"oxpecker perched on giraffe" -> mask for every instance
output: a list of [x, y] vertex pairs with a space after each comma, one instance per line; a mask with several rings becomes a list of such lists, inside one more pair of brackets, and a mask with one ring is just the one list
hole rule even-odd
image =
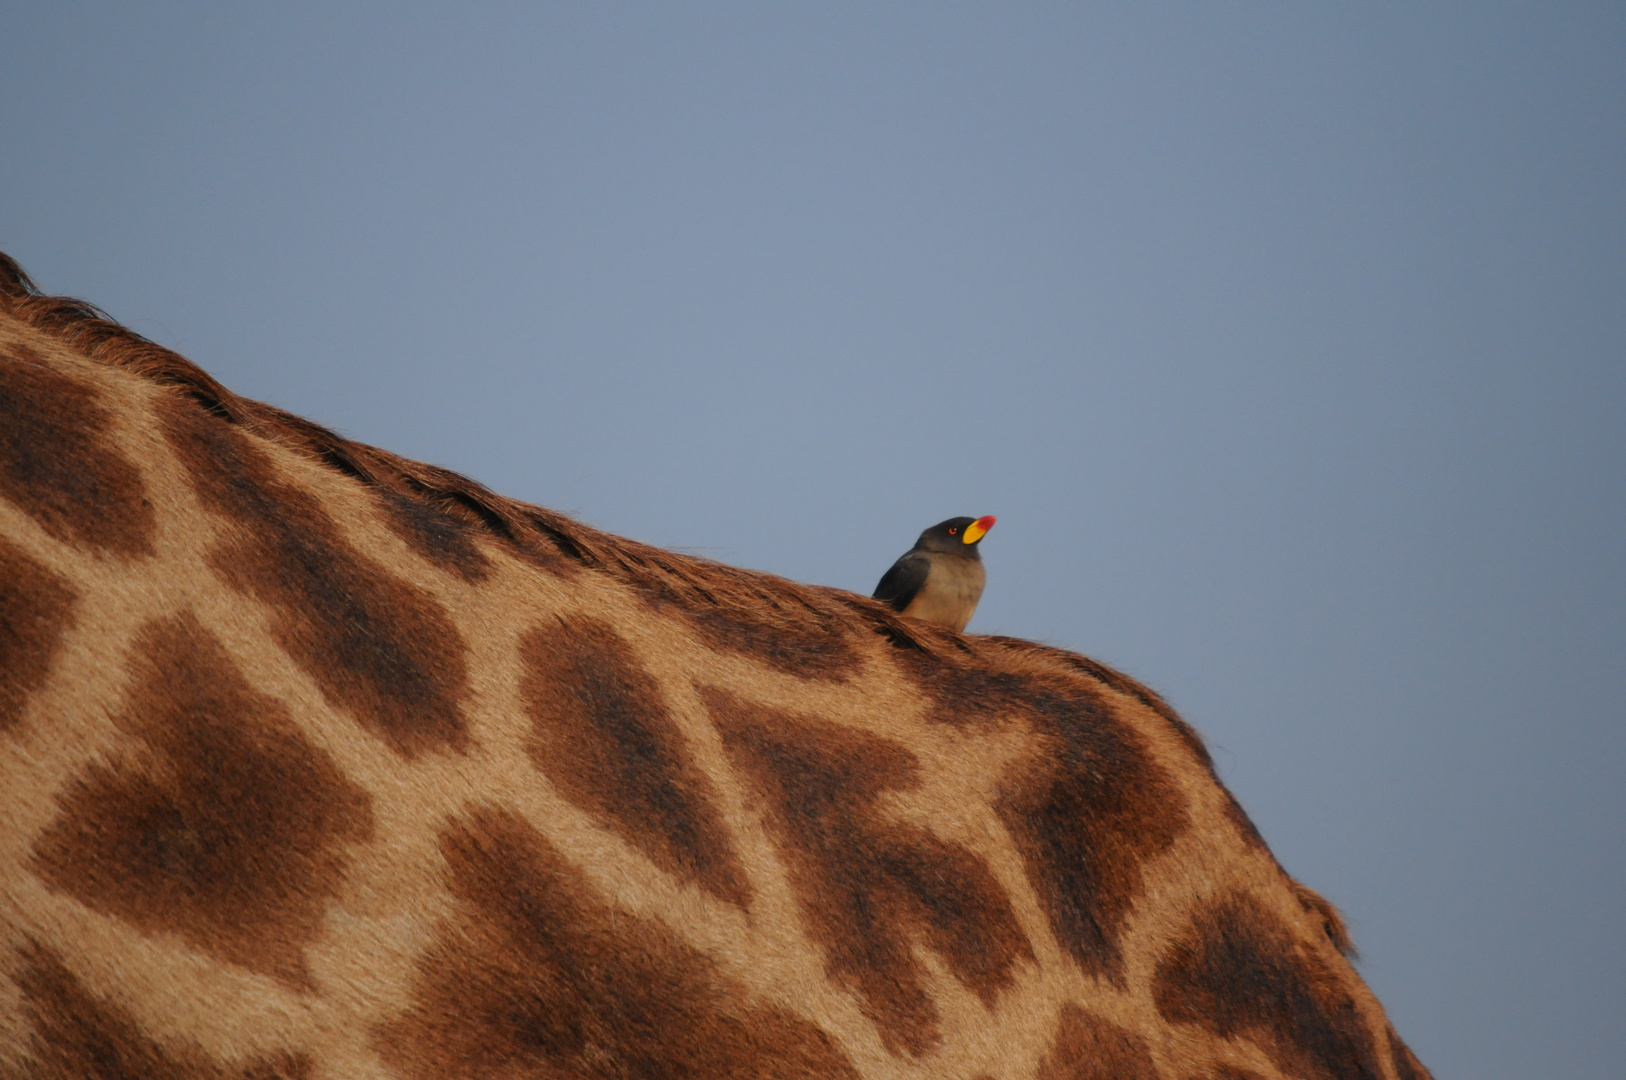
[[979, 550], [980, 541], [996, 522], [995, 516], [952, 518], [926, 529], [911, 548], [884, 574], [872, 595], [904, 615], [945, 625], [958, 632], [963, 631], [973, 615], [985, 585], [985, 574]]

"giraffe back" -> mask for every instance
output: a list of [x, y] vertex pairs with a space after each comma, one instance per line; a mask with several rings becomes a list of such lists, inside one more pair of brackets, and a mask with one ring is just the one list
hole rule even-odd
[[1353, 967], [1337, 912], [1284, 873], [1214, 772], [1200, 738], [1149, 689], [1086, 658], [1012, 639], [958, 635], [897, 616], [868, 599], [718, 565], [619, 539], [233, 395], [187, 361], [123, 329], [82, 303], [38, 295], [14, 262], [0, 261], [0, 1077], [607, 1077], [1424, 1078]]

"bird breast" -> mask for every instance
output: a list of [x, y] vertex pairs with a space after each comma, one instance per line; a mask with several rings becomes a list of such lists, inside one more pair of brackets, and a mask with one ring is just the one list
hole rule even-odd
[[955, 631], [963, 631], [974, 613], [985, 584], [985, 573], [982, 561], [936, 553], [926, 553], [932, 564], [925, 583], [902, 614], [954, 627]]

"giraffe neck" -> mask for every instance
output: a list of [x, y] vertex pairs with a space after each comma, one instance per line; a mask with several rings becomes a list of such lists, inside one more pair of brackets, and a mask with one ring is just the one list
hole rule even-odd
[[233, 395], [188, 362], [68, 301], [41, 296], [0, 256], [0, 1040], [0, 1076], [166, 1076], [1383, 1077], [1426, 1077], [1344, 955], [1348, 942], [1334, 909], [1284, 874], [1213, 770], [1199, 737], [1149, 689], [1086, 658], [1012, 639], [964, 637], [835, 590], [809, 587], [627, 542]]

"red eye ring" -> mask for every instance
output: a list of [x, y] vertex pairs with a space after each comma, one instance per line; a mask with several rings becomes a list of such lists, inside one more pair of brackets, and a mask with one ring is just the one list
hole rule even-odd
[[957, 528], [951, 528], [948, 530], [950, 535], [955, 535], [959, 532]]

